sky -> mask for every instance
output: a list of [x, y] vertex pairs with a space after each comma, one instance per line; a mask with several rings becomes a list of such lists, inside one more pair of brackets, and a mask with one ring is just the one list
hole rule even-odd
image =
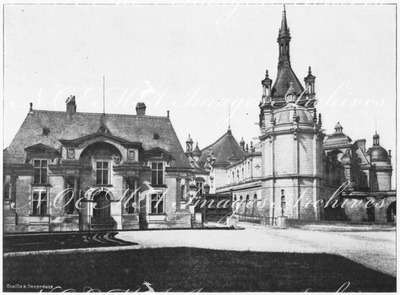
[[[146, 102], [148, 115], [166, 116], [168, 109], [176, 132], [183, 146], [189, 134], [201, 149], [214, 142], [227, 131], [229, 124], [236, 139], [257, 142], [259, 134], [258, 122], [259, 104], [262, 92], [261, 82], [268, 68], [271, 79], [275, 80], [278, 60], [277, 36], [282, 14], [282, 5], [263, 2], [258, 5], [246, 5], [241, 1], [232, 1], [230, 5], [201, 5], [206, 2], [195, 1], [196, 5], [184, 0], [185, 5], [123, 5], [121, 1], [113, 5], [6, 5], [4, 13], [4, 143], [4, 148], [8, 146], [28, 113], [30, 101], [35, 109], [64, 111], [67, 96], [76, 95], [78, 112], [103, 112], [103, 76], [105, 76], [106, 113], [135, 114], [136, 102]], [[335, 124], [340, 121], [344, 132], [354, 140], [367, 139], [367, 147], [372, 146], [372, 137], [376, 129], [381, 137], [381, 144], [395, 155], [396, 141], [396, 5], [311, 5], [287, 4], [286, 9], [291, 35], [291, 65], [299, 80], [303, 82], [309, 66], [316, 77], [317, 111], [322, 113], [323, 126], [327, 134], [333, 133]]]

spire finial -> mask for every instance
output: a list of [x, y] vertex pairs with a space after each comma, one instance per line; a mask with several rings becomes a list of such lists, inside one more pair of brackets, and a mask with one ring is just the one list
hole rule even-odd
[[281, 31], [281, 33], [286, 33], [284, 32], [288, 30], [286, 16], [286, 11], [285, 6], [284, 4], [284, 9], [282, 13]]
[[103, 114], [105, 114], [105, 76], [103, 76]]
[[310, 65], [308, 69], [308, 74], [312, 74], [311, 67]]
[[269, 78], [269, 74], [267, 69], [266, 72], [265, 78], [269, 79], [267, 78]]
[[229, 103], [228, 113], [229, 111], [228, 116], [228, 130], [230, 130], [230, 105]]

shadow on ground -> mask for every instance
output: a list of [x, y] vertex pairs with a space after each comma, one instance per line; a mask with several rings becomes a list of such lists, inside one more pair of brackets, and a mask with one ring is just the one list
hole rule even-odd
[[84, 233], [80, 232], [74, 233], [57, 233], [45, 234], [41, 233], [33, 234], [24, 234], [4, 235], [3, 240], [3, 250], [5, 253], [10, 252], [32, 251], [49, 250], [82, 248], [105, 247], [133, 245], [137, 245], [137, 243], [133, 243], [114, 238], [119, 232], [88, 232]]
[[298, 292], [307, 290], [311, 292], [331, 292], [339, 290], [357, 292], [396, 292], [396, 278], [371, 269], [340, 256], [327, 254], [278, 253], [226, 251], [192, 248], [161, 248], [159, 249], [141, 249], [107, 252], [25, 256], [21, 257], [5, 257], [3, 261], [3, 291], [40, 291], [36, 289], [23, 289], [23, 285], [46, 285], [61, 288], [56, 291], [73, 289], [78, 292], [87, 291], [87, 287], [105, 292], [112, 290], [148, 291], [149, 287], [142, 283], [147, 282], [158, 292], [173, 291], [234, 292]]

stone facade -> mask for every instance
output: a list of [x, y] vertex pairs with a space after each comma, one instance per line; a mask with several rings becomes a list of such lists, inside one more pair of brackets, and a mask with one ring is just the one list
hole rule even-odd
[[56, 112], [36, 110], [31, 107], [26, 118], [11, 144], [4, 152], [4, 209], [5, 221], [4, 228], [6, 232], [43, 231], [64, 231], [174, 227], [191, 227], [189, 210], [184, 206], [188, 192], [181, 193], [181, 187], [189, 187], [189, 181], [193, 178], [192, 169], [174, 131], [169, 117], [157, 117], [145, 115], [145, 104], [137, 104], [137, 115], [95, 114], [77, 112], [74, 96], [67, 99], [67, 112]]
[[[337, 220], [381, 222], [394, 222], [396, 214], [396, 192], [392, 190], [391, 179], [392, 175], [391, 154], [380, 146], [378, 133], [373, 136], [373, 146], [367, 150], [365, 138], [353, 142], [344, 132], [339, 122], [335, 127], [335, 132], [327, 135], [322, 130], [322, 115], [317, 113], [316, 105], [315, 80], [310, 67], [302, 85], [291, 67], [290, 52], [290, 43], [291, 37], [284, 9], [278, 37], [279, 55], [277, 77], [274, 83], [267, 70], [265, 77], [261, 82], [262, 90], [259, 119], [260, 133], [260, 141], [249, 149], [243, 140], [238, 144], [235, 140], [219, 140], [205, 149], [198, 152], [200, 161], [195, 163], [200, 167], [208, 167], [216, 193], [230, 193], [236, 202], [234, 206], [239, 214], [247, 214], [273, 218], [284, 217], [293, 219], [310, 220]], [[250, 203], [255, 195], [257, 200], [257, 208], [247, 208], [245, 204]], [[235, 157], [229, 158], [228, 153], [240, 158], [235, 161]], [[236, 151], [239, 145], [243, 153]], [[205, 159], [213, 159], [207, 165]], [[223, 161], [225, 165], [217, 165]]]

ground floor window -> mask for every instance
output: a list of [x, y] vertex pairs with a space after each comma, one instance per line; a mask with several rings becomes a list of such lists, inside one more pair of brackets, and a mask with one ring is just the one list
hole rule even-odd
[[129, 214], [133, 214], [133, 213], [138, 211], [137, 195], [135, 191], [136, 189], [135, 183], [135, 179], [132, 177], [128, 177], [126, 183], [127, 188], [126, 193], [126, 199], [127, 201], [125, 205], [126, 211]]
[[164, 198], [162, 194], [152, 194], [151, 197], [151, 213], [154, 214], [159, 214], [164, 213]]
[[66, 207], [65, 207], [67, 214], [73, 214], [75, 210], [75, 191], [74, 189], [75, 181], [74, 177], [68, 177], [67, 180], [67, 184], [66, 203]]
[[33, 192], [33, 200], [32, 215], [43, 215], [47, 214], [47, 192], [45, 191], [37, 191]]

